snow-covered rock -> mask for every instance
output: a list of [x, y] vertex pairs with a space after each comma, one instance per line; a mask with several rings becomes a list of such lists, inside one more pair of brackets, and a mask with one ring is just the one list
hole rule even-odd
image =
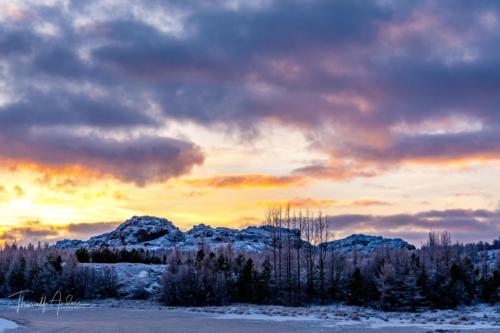
[[88, 246], [93, 247], [98, 247], [102, 245], [116, 247], [141, 244], [147, 247], [149, 242], [156, 241], [160, 245], [168, 246], [173, 243], [178, 242], [184, 239], [183, 233], [167, 219], [147, 216], [139, 217], [135, 216], [121, 224], [112, 232], [90, 238], [88, 242]]
[[61, 248], [74, 248], [87, 247], [91, 248], [98, 247], [146, 247], [150, 246], [155, 247], [170, 247], [181, 241], [183, 241], [185, 237], [181, 230], [174, 225], [171, 221], [162, 218], [147, 216], [135, 216], [119, 225], [114, 231], [100, 235], [92, 237], [87, 241], [69, 240], [58, 241], [55, 246]]
[[193, 250], [201, 246], [211, 249], [223, 248], [230, 245], [235, 251], [254, 252], [270, 249], [273, 243], [273, 235], [280, 231], [282, 239], [286, 239], [289, 235], [292, 240], [300, 240], [300, 232], [294, 229], [290, 230], [283, 228], [279, 229], [269, 226], [253, 226], [241, 230], [222, 227], [213, 228], [203, 224], [195, 226], [190, 230], [184, 233], [171, 222], [165, 219], [147, 216], [135, 216], [120, 225], [113, 231], [100, 235], [92, 237], [87, 241], [73, 240], [64, 240], [56, 242], [55, 247], [62, 248], [75, 248], [120, 247], [133, 248]]
[[80, 240], [70, 239], [65, 239], [56, 242], [55, 247], [63, 249], [71, 249], [83, 247], [87, 245], [86, 242]]
[[415, 250], [414, 246], [403, 240], [398, 238], [386, 238], [379, 236], [373, 236], [361, 234], [354, 234], [346, 238], [329, 242], [322, 243], [321, 245], [325, 246], [329, 249], [345, 253], [351, 253], [352, 251], [356, 251], [360, 253], [371, 253], [377, 250], [377, 249], [386, 248], [390, 250], [397, 250], [402, 249]]
[[[88, 241], [68, 240], [58, 241], [54, 246], [60, 248], [72, 248], [123, 247], [127, 248], [161, 249], [195, 250], [201, 246], [212, 250], [231, 246], [233, 250], [240, 252], [258, 252], [272, 249], [273, 243], [278, 234], [285, 242], [289, 237], [294, 244], [298, 240], [305, 243], [300, 237], [300, 231], [296, 229], [277, 228], [272, 226], [251, 226], [241, 230], [224, 227], [213, 227], [202, 224], [195, 226], [187, 232], [183, 232], [170, 221], [166, 219], [148, 216], [135, 216], [120, 225], [114, 230], [108, 233], [92, 237]], [[378, 236], [372, 236], [356, 234], [344, 239], [323, 243], [323, 246], [349, 254], [354, 249], [359, 252], [370, 253], [379, 248], [398, 249], [414, 249], [414, 247], [401, 239], [389, 239]]]
[[253, 226], [240, 230], [222, 227], [213, 228], [204, 224], [200, 224], [185, 233], [186, 239], [180, 246], [184, 248], [190, 248], [204, 246], [213, 249], [231, 245], [233, 249], [239, 251], [256, 252], [271, 249], [273, 242], [273, 236], [280, 229], [282, 239], [286, 239], [289, 235], [293, 241], [300, 239], [300, 231], [295, 229], [290, 230], [283, 228], [279, 229], [269, 226]]

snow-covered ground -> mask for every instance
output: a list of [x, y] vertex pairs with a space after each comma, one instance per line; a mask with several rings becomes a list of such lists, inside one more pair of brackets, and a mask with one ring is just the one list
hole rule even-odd
[[[423, 311], [418, 313], [405, 313], [383, 312], [368, 308], [339, 305], [301, 307], [262, 306], [241, 304], [217, 307], [166, 307], [152, 301], [122, 300], [111, 299], [87, 302], [80, 307], [62, 310], [58, 317], [54, 311], [43, 312], [40, 308], [23, 309], [17, 314], [15, 300], [0, 300], [0, 317], [22, 321], [30, 329], [25, 332], [54, 332], [64, 328], [64, 332], [91, 332], [100, 331], [104, 327], [114, 327], [116, 332], [126, 333], [133, 332], [154, 332], [166, 329], [175, 329], [180, 332], [215, 332], [214, 327], [219, 333], [234, 332], [237, 327], [245, 328], [245, 332], [282, 332], [291, 330], [298, 332], [322, 331], [358, 333], [377, 332], [393, 333], [403, 331], [423, 333], [428, 332], [457, 332], [461, 331], [480, 332], [500, 332], [500, 304], [496, 306], [482, 305], [461, 308], [456, 310]], [[14, 328], [15, 322], [0, 322], [0, 333], [3, 328]]]
[[[137, 300], [123, 300], [110, 299], [84, 302], [78, 307], [89, 308], [115, 308], [127, 310], [141, 310], [156, 309], [166, 311], [184, 311], [197, 313], [220, 319], [254, 320], [276, 322], [306, 321], [326, 327], [359, 326], [370, 328], [399, 327], [417, 327], [432, 330], [498, 329], [500, 333], [500, 304], [492, 305], [481, 304], [473, 306], [463, 307], [453, 310], [430, 310], [413, 313], [409, 312], [383, 312], [371, 308], [350, 306], [341, 304], [320, 306], [292, 307], [241, 304], [226, 306], [202, 307], [170, 307], [160, 306], [155, 302], [148, 300], [141, 301]], [[18, 306], [16, 300], [0, 299], [0, 307], [14, 309]]]
[[217, 307], [187, 308], [189, 311], [205, 313], [212, 315], [216, 318], [227, 319], [240, 319], [274, 321], [318, 321], [322, 326], [331, 327], [359, 325], [371, 328], [396, 327], [417, 327], [429, 329], [457, 329], [461, 330], [486, 328], [491, 329], [497, 329], [500, 333], [500, 304], [496, 306], [480, 305], [460, 308], [456, 310], [438, 310], [413, 313], [397, 312], [382, 312], [368, 308], [339, 305], [300, 307], [295, 308], [276, 306], [265, 306], [243, 305]]
[[0, 333], [3, 333], [9, 330], [15, 329], [19, 327], [18, 326], [15, 322], [1, 318], [0, 319]]

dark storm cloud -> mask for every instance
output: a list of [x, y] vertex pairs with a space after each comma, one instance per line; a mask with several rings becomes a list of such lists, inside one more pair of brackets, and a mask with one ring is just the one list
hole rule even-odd
[[[496, 159], [500, 158], [500, 120], [498, 112], [500, 83], [500, 10], [497, 4], [486, 1], [449, 3], [430, 1], [409, 2], [375, 1], [314, 1], [267, 1], [260, 3], [217, 1], [208, 3], [169, 1], [150, 1], [114, 4], [110, 2], [74, 1], [65, 7], [30, 4], [8, 17], [0, 31], [0, 81], [10, 89], [6, 100], [0, 104], [0, 125], [4, 140], [16, 139], [21, 147], [33, 146], [45, 151], [33, 162], [45, 163], [43, 157], [61, 148], [48, 138], [33, 141], [33, 130], [47, 133], [53, 126], [89, 127], [98, 132], [142, 128], [156, 129], [170, 120], [192, 121], [205, 126], [218, 125], [247, 134], [256, 134], [262, 122], [270, 120], [299, 128], [312, 140], [312, 147], [328, 154], [333, 164], [307, 166], [297, 172], [342, 179], [377, 175], [390, 165], [413, 160]], [[138, 150], [147, 149], [148, 140], [136, 141], [127, 161], [129, 141], [116, 142], [88, 139], [85, 143], [70, 134], [64, 139], [57, 135], [60, 141], [76, 140], [72, 151], [62, 149], [65, 163], [95, 160], [99, 171], [112, 172], [118, 179], [147, 182], [150, 174], [153, 181], [181, 174], [191, 169], [183, 164], [167, 170], [161, 167], [152, 172], [143, 164], [138, 177], [131, 177], [129, 168]], [[472, 129], [449, 131], [458, 120], [480, 124]], [[103, 158], [101, 146], [118, 150], [119, 159]], [[3, 149], [4, 158], [17, 158], [11, 149]], [[440, 127], [440, 135], [429, 135], [427, 128]], [[163, 163], [172, 150], [166, 147]], [[111, 167], [118, 159], [124, 167]], [[151, 104], [159, 109], [152, 117]], [[192, 166], [202, 158], [191, 158]]]

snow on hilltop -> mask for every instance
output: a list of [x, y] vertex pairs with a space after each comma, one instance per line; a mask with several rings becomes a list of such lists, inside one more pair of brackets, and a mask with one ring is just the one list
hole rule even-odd
[[[213, 228], [203, 224], [195, 226], [187, 232], [183, 232], [167, 219], [147, 216], [134, 216], [117, 227], [114, 231], [97, 236], [91, 237], [88, 241], [72, 240], [60, 240], [54, 246], [61, 248], [75, 248], [86, 247], [90, 248], [101, 247], [117, 247], [159, 249], [163, 248], [170, 249], [177, 248], [181, 250], [194, 250], [202, 246], [214, 249], [231, 245], [235, 250], [256, 252], [266, 250], [272, 247], [274, 228], [269, 226], [253, 226], [240, 230], [222, 227]], [[281, 233], [284, 238], [289, 233], [293, 240], [300, 239], [300, 232], [294, 229], [290, 230], [282, 228]]]
[[[198, 248], [201, 244], [213, 248], [223, 247], [231, 244], [234, 250], [245, 251], [250, 251], [254, 252], [266, 250], [272, 248], [273, 238], [273, 227], [267, 226], [253, 226], [240, 230], [222, 227], [213, 228], [204, 224], [200, 224], [185, 233], [186, 239], [182, 244], [183, 247]], [[300, 231], [295, 229], [290, 230], [282, 228], [282, 237], [286, 237], [289, 232], [292, 239], [296, 240], [300, 239]]]
[[88, 241], [70, 240], [64, 240], [56, 242], [56, 247], [65, 248], [90, 247], [98, 247], [107, 246], [111, 247], [136, 246], [161, 246], [166, 247], [174, 245], [177, 242], [184, 240], [184, 234], [171, 222], [166, 219], [147, 216], [140, 217], [135, 216], [119, 225], [114, 231], [97, 236], [91, 237]]
[[324, 243], [321, 244], [329, 249], [346, 253], [350, 253], [354, 250], [358, 252], [367, 253], [371, 253], [380, 248], [386, 248], [392, 250], [404, 249], [415, 250], [414, 246], [403, 240], [398, 238], [386, 238], [379, 236], [373, 236], [361, 234], [354, 234], [346, 238]]
[[[148, 216], [135, 216], [119, 225], [114, 231], [93, 237], [86, 241], [76, 240], [66, 240], [58, 241], [55, 246], [61, 248], [76, 248], [85, 247], [89, 248], [104, 247], [119, 247], [134, 248], [194, 250], [202, 246], [214, 249], [231, 245], [235, 251], [256, 252], [272, 249], [273, 235], [279, 230], [271, 226], [252, 226], [241, 230], [223, 227], [213, 228], [203, 224], [195, 226], [187, 232], [183, 232], [170, 221], [166, 219]], [[372, 236], [356, 234], [344, 239], [323, 243], [327, 247], [345, 253], [349, 253], [354, 249], [359, 252], [370, 253], [381, 247], [392, 249], [414, 249], [414, 246], [400, 239], [389, 239], [378, 236]], [[300, 239], [300, 230], [281, 228], [281, 239], [287, 239], [289, 234], [293, 241]]]

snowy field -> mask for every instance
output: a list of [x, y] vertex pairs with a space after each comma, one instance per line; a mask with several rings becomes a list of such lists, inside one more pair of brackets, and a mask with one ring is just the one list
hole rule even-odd
[[[427, 311], [419, 313], [403, 313], [381, 312], [372, 309], [342, 305], [318, 306], [292, 308], [276, 306], [237, 305], [220, 307], [187, 307], [183, 308], [165, 307], [146, 301], [106, 300], [93, 302], [80, 308], [62, 309], [58, 316], [55, 308], [46, 307], [45, 312], [36, 307], [23, 309], [16, 314], [16, 304], [11, 300], [1, 300], [0, 305], [0, 318], [8, 319], [0, 322], [0, 333], [4, 327], [10, 332], [106, 332], [134, 333], [139, 332], [199, 332], [203, 333], [262, 332], [278, 333], [283, 332], [348, 332], [352, 333], [377, 332], [391, 333], [402, 332], [428, 333], [433, 332], [500, 332], [500, 305], [494, 306], [481, 305], [445, 311]], [[15, 321], [20, 327], [13, 326]]]
[[293, 308], [274, 306], [261, 306], [239, 305], [237, 306], [194, 308], [188, 308], [189, 311], [207, 313], [221, 319], [240, 319], [272, 321], [314, 321], [326, 327], [331, 327], [360, 325], [369, 328], [400, 327], [417, 327], [435, 330], [439, 329], [454, 330], [466, 330], [483, 328], [500, 330], [500, 305], [496, 306], [481, 305], [461, 308], [456, 310], [444, 310], [428, 311], [417, 313], [383, 312], [367, 308], [355, 307], [343, 305], [317, 306]]
[[0, 333], [3, 333], [9, 330], [12, 330], [19, 327], [15, 322], [8, 320], [0, 318]]

